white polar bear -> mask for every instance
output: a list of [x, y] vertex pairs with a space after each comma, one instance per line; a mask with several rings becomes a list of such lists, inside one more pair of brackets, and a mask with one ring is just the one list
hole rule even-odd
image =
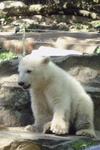
[[64, 134], [69, 133], [70, 128], [73, 126], [76, 132], [76, 135], [83, 135], [91, 137], [96, 137], [95, 132], [94, 134], [93, 118], [94, 114], [93, 113], [93, 103], [90, 97], [85, 91], [81, 85], [74, 77], [70, 76], [67, 72], [60, 68], [52, 62], [50, 61], [50, 57], [39, 57], [41, 56], [35, 57], [31, 54], [19, 59], [20, 60], [18, 68], [19, 74], [18, 84], [24, 88], [24, 89], [28, 89], [30, 91], [31, 99], [31, 105], [34, 117], [35, 117], [35, 124], [26, 126], [26, 129], [35, 132], [37, 131], [46, 133], [47, 131], [51, 131], [56, 134]]

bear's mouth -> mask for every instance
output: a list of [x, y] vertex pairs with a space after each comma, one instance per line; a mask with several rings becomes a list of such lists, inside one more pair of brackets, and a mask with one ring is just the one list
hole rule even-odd
[[30, 84], [27, 86], [23, 86], [24, 89], [26, 89], [30, 88], [31, 85]]

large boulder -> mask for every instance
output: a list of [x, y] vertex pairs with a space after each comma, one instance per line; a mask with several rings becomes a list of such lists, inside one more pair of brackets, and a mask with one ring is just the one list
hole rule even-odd
[[6, 8], [15, 7], [13, 8], [21, 7], [25, 7], [26, 6], [23, 2], [19, 1], [4, 1], [0, 3], [0, 9], [2, 10]]
[[[19, 40], [15, 39], [11, 40], [13, 39], [9, 40], [4, 40], [2, 45], [3, 49], [10, 49], [10, 52], [15, 52], [13, 53], [19, 54], [23, 53], [23, 43], [22, 39]], [[28, 53], [32, 53], [30, 52], [34, 49], [32, 48], [37, 49], [38, 47], [38, 45], [36, 43], [34, 38], [26, 38], [25, 41], [25, 47], [26, 51], [25, 51], [28, 55]]]
[[20, 88], [17, 83], [18, 79], [18, 59], [14, 58], [16, 59], [9, 60], [11, 61], [6, 61], [0, 64], [0, 71], [1, 69], [0, 78], [0, 84], [1, 88], [0, 95], [0, 123], [9, 126], [24, 126], [31, 123], [31, 125], [34, 121], [30, 107], [30, 99], [29, 92], [27, 91], [22, 91], [24, 90]]
[[[63, 36], [65, 37], [59, 37], [57, 40], [54, 44], [55, 48], [68, 49], [73, 49], [79, 52], [89, 54], [93, 54], [95, 51], [97, 47], [96, 43], [94, 43], [96, 42], [92, 40], [91, 42], [91, 39], [82, 39], [81, 38], [77, 40], [77, 38], [75, 37], [69, 37]], [[92, 44], [89, 43], [92, 42]], [[85, 40], [85, 42], [83, 41]]]
[[16, 80], [11, 80], [11, 78], [15, 78], [11, 76], [10, 79], [10, 81], [8, 77], [7, 81], [3, 82], [2, 87], [1, 85], [0, 102], [0, 123], [11, 127], [12, 126], [24, 126], [28, 124], [32, 124], [34, 121], [30, 107], [30, 103], [29, 98], [30, 100], [29, 92], [27, 91], [22, 91], [24, 90], [20, 88], [17, 84], [18, 83], [14, 81]]

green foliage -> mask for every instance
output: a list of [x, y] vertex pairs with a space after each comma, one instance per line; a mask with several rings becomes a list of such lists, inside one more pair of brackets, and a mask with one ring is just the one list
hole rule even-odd
[[1, 13], [0, 15], [0, 19], [3, 18], [5, 18], [5, 15]]
[[99, 0], [93, 0], [94, 3], [99, 3]]
[[14, 53], [12, 53], [6, 50], [0, 50], [0, 63], [4, 61], [10, 60], [11, 59], [17, 56], [14, 55]]
[[79, 23], [75, 24], [74, 28], [75, 26], [75, 29], [81, 30], [83, 29], [87, 30], [88, 28], [88, 26], [87, 25], [79, 24], [77, 24]]
[[11, 21], [11, 17], [7, 17], [7, 16], [1, 13], [0, 15], [0, 19], [4, 19], [4, 21], [9, 22]]
[[96, 53], [100, 53], [100, 47], [98, 47], [96, 51]]
[[91, 147], [89, 146], [94, 146], [98, 144], [98, 143], [92, 141], [88, 139], [89, 140], [82, 140], [72, 143], [70, 143], [63, 147], [62, 146], [56, 149], [61, 150], [86, 150], [84, 149]]
[[100, 29], [100, 22], [95, 23], [97, 22], [93, 21], [91, 21], [90, 23], [92, 28], [95, 30], [99, 31]]
[[72, 148], [75, 150], [83, 150], [91, 146], [97, 145], [97, 143], [89, 142], [84, 141], [80, 140], [80, 141], [72, 144]]
[[44, 29], [44, 26], [36, 24], [30, 24], [29, 29]]
[[100, 28], [100, 22], [98, 22], [95, 27], [96, 28]]
[[[36, 24], [31, 24], [29, 25], [25, 25], [25, 30], [26, 32], [30, 30], [27, 29], [44, 29], [44, 26]], [[22, 29], [24, 27], [22, 26], [19, 28]]]
[[25, 25], [25, 30], [29, 29], [29, 25]]
[[0, 33], [2, 31], [2, 27], [0, 25]]

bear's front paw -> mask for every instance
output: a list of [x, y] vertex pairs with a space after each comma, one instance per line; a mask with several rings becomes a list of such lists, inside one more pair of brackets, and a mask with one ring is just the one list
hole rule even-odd
[[57, 121], [52, 121], [51, 127], [51, 131], [56, 134], [61, 135], [59, 134], [64, 134], [68, 133], [68, 128], [66, 122], [62, 121], [56, 122]]
[[33, 125], [29, 125], [27, 126], [26, 126], [24, 130], [27, 131], [35, 132], [39, 132], [39, 130], [37, 126]]

